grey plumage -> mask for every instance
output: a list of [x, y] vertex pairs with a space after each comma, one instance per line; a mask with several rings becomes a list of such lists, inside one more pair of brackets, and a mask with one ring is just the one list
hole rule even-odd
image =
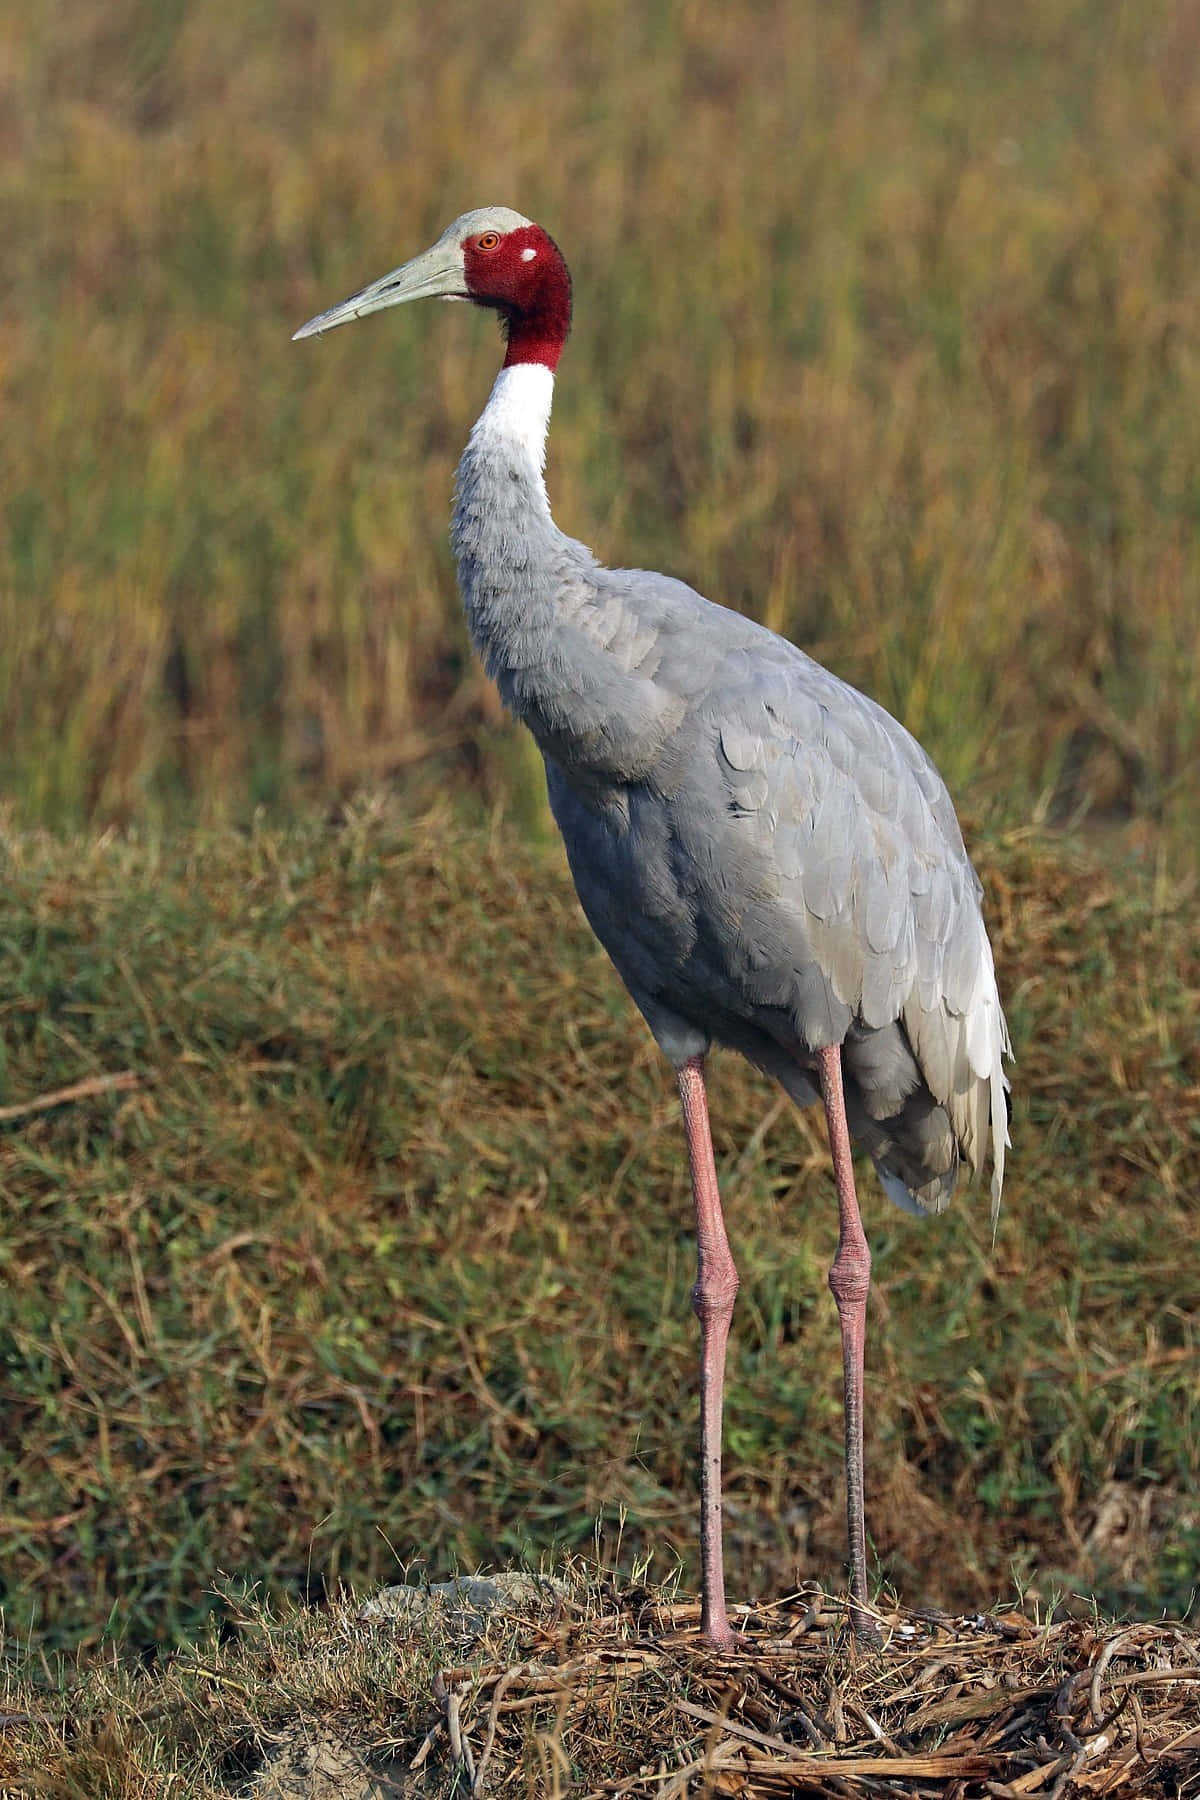
[[484, 414], [460, 462], [451, 535], [470, 632], [508, 707], [531, 728], [545, 759], [550, 800], [585, 913], [659, 1041], [675, 1063], [717, 1041], [739, 1050], [802, 1103], [815, 1099], [811, 1052], [842, 1041], [851, 1131], [874, 1159], [893, 1199], [940, 1211], [952, 1193], [961, 1154], [976, 1169], [991, 1139], [994, 1197], [999, 1198], [1007, 1124], [1000, 1056], [1009, 1047], [980, 910], [980, 889], [943, 782], [924, 750], [887, 712], [776, 635], [658, 573], [608, 569], [552, 523], [537, 458]]

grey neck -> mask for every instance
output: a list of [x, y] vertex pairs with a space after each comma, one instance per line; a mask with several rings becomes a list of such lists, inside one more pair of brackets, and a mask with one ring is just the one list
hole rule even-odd
[[459, 463], [451, 534], [465, 614], [473, 640], [508, 709], [527, 724], [541, 747], [573, 780], [629, 779], [644, 771], [678, 712], [676, 703], [631, 669], [630, 659], [615, 648], [632, 602], [584, 546], [559, 531], [551, 516], [542, 472], [554, 377], [542, 364], [519, 364], [502, 369]]
[[582, 551], [559, 532], [552, 521], [542, 473], [553, 386], [552, 371], [538, 364], [520, 364], [501, 370], [484, 411], [474, 427], [458, 468], [451, 534], [465, 614], [474, 643], [509, 708], [524, 717], [530, 699], [520, 675], [542, 661], [556, 622], [555, 594], [567, 551]]

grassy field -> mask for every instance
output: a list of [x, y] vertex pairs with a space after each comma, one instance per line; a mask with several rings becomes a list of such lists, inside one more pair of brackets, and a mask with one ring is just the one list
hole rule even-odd
[[[674, 1083], [578, 913], [558, 854], [379, 803], [342, 823], [163, 842], [11, 837], [0, 923], [0, 1001], [10, 1105], [126, 1070], [138, 1081], [0, 1125], [0, 1188], [7, 1198], [0, 1322], [5, 1427], [4, 1610], [15, 1641], [147, 1647], [194, 1633], [222, 1574], [302, 1596], [347, 1579], [363, 1588], [412, 1564], [432, 1575], [592, 1547], [625, 1570], [654, 1550], [654, 1572], [696, 1578], [694, 1250]], [[876, 1278], [868, 1372], [868, 1513], [878, 1571], [910, 1600], [977, 1606], [1022, 1591], [1041, 1604], [1095, 1591], [1107, 1608], [1181, 1612], [1191, 1601], [1200, 1542], [1200, 1396], [1195, 1262], [1200, 951], [1187, 898], [1111, 880], [1095, 862], [1018, 837], [982, 846], [1018, 1059], [1013, 1175], [994, 1247], [983, 1192], [924, 1225], [900, 1215], [863, 1182]], [[730, 1365], [728, 1523], [733, 1593], [776, 1595], [811, 1573], [836, 1583], [844, 1559], [837, 1320], [824, 1280], [837, 1225], [822, 1131], [729, 1057], [714, 1060], [714, 1115], [731, 1231], [743, 1276]]]
[[560, 239], [576, 275], [577, 329], [563, 366], [549, 474], [560, 518], [608, 559], [666, 569], [793, 634], [896, 709], [976, 806], [1004, 823], [1087, 815], [1191, 861], [1200, 724], [1200, 363], [1200, 28], [1189, 6], [1098, 7], [1074, 0], [881, 9], [780, 0], [735, 5], [489, 4], [246, 7], [231, 0], [54, 0], [0, 18], [0, 195], [8, 294], [0, 336], [0, 777], [21, 819], [62, 824], [243, 817], [436, 765], [537, 818], [537, 780], [467, 653], [444, 539], [452, 465], [497, 362], [494, 331], [466, 309], [426, 308], [294, 347], [294, 325], [418, 248], [462, 207], [499, 199], [540, 218]]

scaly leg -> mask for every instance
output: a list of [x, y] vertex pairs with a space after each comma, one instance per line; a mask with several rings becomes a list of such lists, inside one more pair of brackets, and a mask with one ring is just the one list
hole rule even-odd
[[863, 1406], [866, 1306], [870, 1280], [871, 1258], [856, 1198], [850, 1139], [844, 1100], [841, 1046], [833, 1046], [819, 1052], [819, 1076], [835, 1173], [839, 1211], [839, 1245], [827, 1279], [839, 1311], [843, 1352], [845, 1456], [852, 1624], [856, 1636], [874, 1640], [878, 1634], [865, 1608], [868, 1600], [865, 1546], [863, 1441]]
[[677, 1071], [682, 1104], [696, 1218], [698, 1277], [693, 1290], [693, 1307], [700, 1321], [702, 1629], [706, 1638], [719, 1649], [731, 1649], [737, 1642], [727, 1617], [723, 1565], [721, 1477], [723, 1390], [726, 1346], [738, 1280], [723, 1221], [710, 1132], [702, 1056], [694, 1056]]

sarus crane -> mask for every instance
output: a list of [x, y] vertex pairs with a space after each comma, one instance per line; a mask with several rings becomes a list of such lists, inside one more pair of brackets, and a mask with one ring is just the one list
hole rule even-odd
[[694, 1202], [699, 1270], [692, 1301], [700, 1322], [702, 1631], [718, 1648], [736, 1644], [726, 1608], [721, 1521], [721, 1428], [726, 1347], [738, 1278], [722, 1217], [705, 1092], [704, 1061], [713, 1044], [733, 1047], [802, 1105], [823, 1100], [837, 1191], [840, 1236], [829, 1274], [842, 1334], [851, 1616], [857, 1633], [870, 1636], [863, 1499], [863, 1363], [870, 1257], [855, 1192], [851, 1145], [871, 1155], [888, 1196], [910, 1211], [939, 1212], [949, 1203], [961, 1161], [976, 1171], [991, 1152], [993, 1208], [998, 1207], [1008, 1135], [1004, 1057], [1010, 1050], [976, 878], [945, 784], [925, 751], [890, 714], [770, 630], [659, 573], [607, 568], [554, 524], [542, 473], [555, 374], [571, 323], [571, 280], [562, 254], [545, 230], [508, 207], [484, 207], [459, 216], [431, 248], [302, 326], [298, 339], [425, 296], [470, 302], [499, 314], [507, 345], [503, 365], [458, 466], [450, 539], [471, 636], [508, 709], [531, 730], [544, 758], [549, 797], [584, 912], [678, 1077]]

